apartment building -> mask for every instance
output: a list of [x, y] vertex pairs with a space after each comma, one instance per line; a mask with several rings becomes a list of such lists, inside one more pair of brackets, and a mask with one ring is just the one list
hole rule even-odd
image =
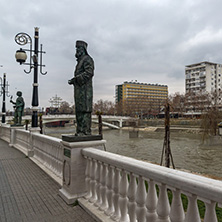
[[[205, 61], [203, 62], [197, 63], [185, 66], [185, 91], [187, 95], [198, 95], [203, 94], [201, 95], [212, 93], [217, 96], [217, 101], [216, 101], [218, 105], [222, 104], [221, 94], [222, 86], [222, 64], [219, 64]], [[188, 111], [191, 107], [188, 107]], [[192, 108], [195, 109], [195, 107]]]
[[118, 85], [116, 85], [116, 91], [115, 96], [116, 100], [116, 104], [118, 104], [121, 106], [119, 108], [122, 114], [135, 115], [154, 115], [158, 113], [160, 109], [164, 104], [166, 100], [168, 97], [168, 87], [169, 86], [165, 85], [142, 83], [135, 81], [127, 82], [127, 81], [122, 84]]

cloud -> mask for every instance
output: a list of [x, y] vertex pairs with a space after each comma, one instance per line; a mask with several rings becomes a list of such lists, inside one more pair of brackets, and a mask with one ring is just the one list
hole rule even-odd
[[[39, 94], [40, 106], [49, 106], [49, 99], [57, 94], [69, 103], [73, 102], [73, 87], [66, 83], [72, 77], [76, 63], [75, 56], [75, 40], [82, 39], [88, 42], [88, 50], [95, 62], [94, 93], [94, 100], [105, 99], [114, 101], [115, 85], [120, 84], [125, 81], [136, 80], [140, 82], [167, 84], [170, 94], [179, 91], [184, 93], [184, 73], [185, 65], [206, 60], [221, 63], [221, 48], [222, 42], [221, 15], [220, 10], [222, 2], [215, 0], [199, 0], [195, 1], [189, 0], [180, 1], [170, 0], [159, 1], [155, 0], [111, 0], [107, 1], [99, 0], [92, 1], [88, 0], [79, 1], [75, 0], [50, 0], [28, 1], [22, 0], [18, 1], [10, 0], [10, 4], [6, 1], [1, 2], [0, 35], [0, 64], [4, 64], [0, 70], [7, 73], [11, 94], [15, 95], [17, 89], [22, 90], [27, 106], [31, 106], [31, 101], [33, 74], [27, 75], [22, 71], [28, 67], [18, 65], [15, 61], [14, 54], [19, 47], [14, 40], [14, 36], [19, 32], [27, 32], [32, 38], [34, 34], [34, 27], [40, 27], [39, 32], [40, 36], [39, 40], [43, 45], [44, 54], [43, 61], [46, 66], [44, 69], [49, 73], [45, 76], [39, 75]], [[12, 109], [12, 105], [8, 104], [7, 108]]]

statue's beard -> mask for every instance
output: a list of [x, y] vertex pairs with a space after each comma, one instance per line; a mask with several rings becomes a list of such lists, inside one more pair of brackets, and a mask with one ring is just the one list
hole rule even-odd
[[82, 52], [76, 52], [75, 56], [77, 59], [77, 60], [81, 58], [83, 54]]

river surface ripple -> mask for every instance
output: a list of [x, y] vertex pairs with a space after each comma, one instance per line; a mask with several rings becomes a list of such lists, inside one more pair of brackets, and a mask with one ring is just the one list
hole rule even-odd
[[[207, 146], [202, 144], [201, 135], [189, 133], [179, 131], [177, 132], [171, 132], [170, 137], [170, 145], [173, 157], [174, 163], [177, 169], [181, 169], [203, 174], [208, 175], [214, 178], [222, 180], [222, 151], [221, 153], [222, 145], [212, 146]], [[106, 146], [106, 150], [110, 152], [126, 156], [135, 158], [141, 160], [148, 161], [153, 163], [160, 164], [162, 150], [163, 146], [164, 136], [164, 131], [154, 132], [149, 132], [139, 131], [139, 138], [129, 138], [129, 130], [103, 130], [103, 138], [107, 141]]]

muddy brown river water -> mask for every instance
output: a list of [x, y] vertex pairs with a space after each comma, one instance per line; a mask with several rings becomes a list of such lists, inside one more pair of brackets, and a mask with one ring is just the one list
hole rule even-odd
[[[176, 169], [181, 169], [208, 175], [214, 178], [222, 180], [222, 145], [211, 146], [203, 145], [202, 138], [200, 134], [177, 131], [178, 132], [171, 132], [170, 142], [171, 146], [171, 149]], [[164, 136], [164, 131], [153, 132], [147, 131], [149, 132], [139, 131], [139, 138], [129, 138], [129, 130], [110, 130], [106, 129], [108, 130], [103, 130], [103, 138], [107, 141], [106, 146], [106, 150], [113, 153], [119, 154], [154, 163], [160, 164], [162, 150], [163, 146]], [[61, 138], [61, 132], [56, 128], [57, 133], [52, 135]]]

